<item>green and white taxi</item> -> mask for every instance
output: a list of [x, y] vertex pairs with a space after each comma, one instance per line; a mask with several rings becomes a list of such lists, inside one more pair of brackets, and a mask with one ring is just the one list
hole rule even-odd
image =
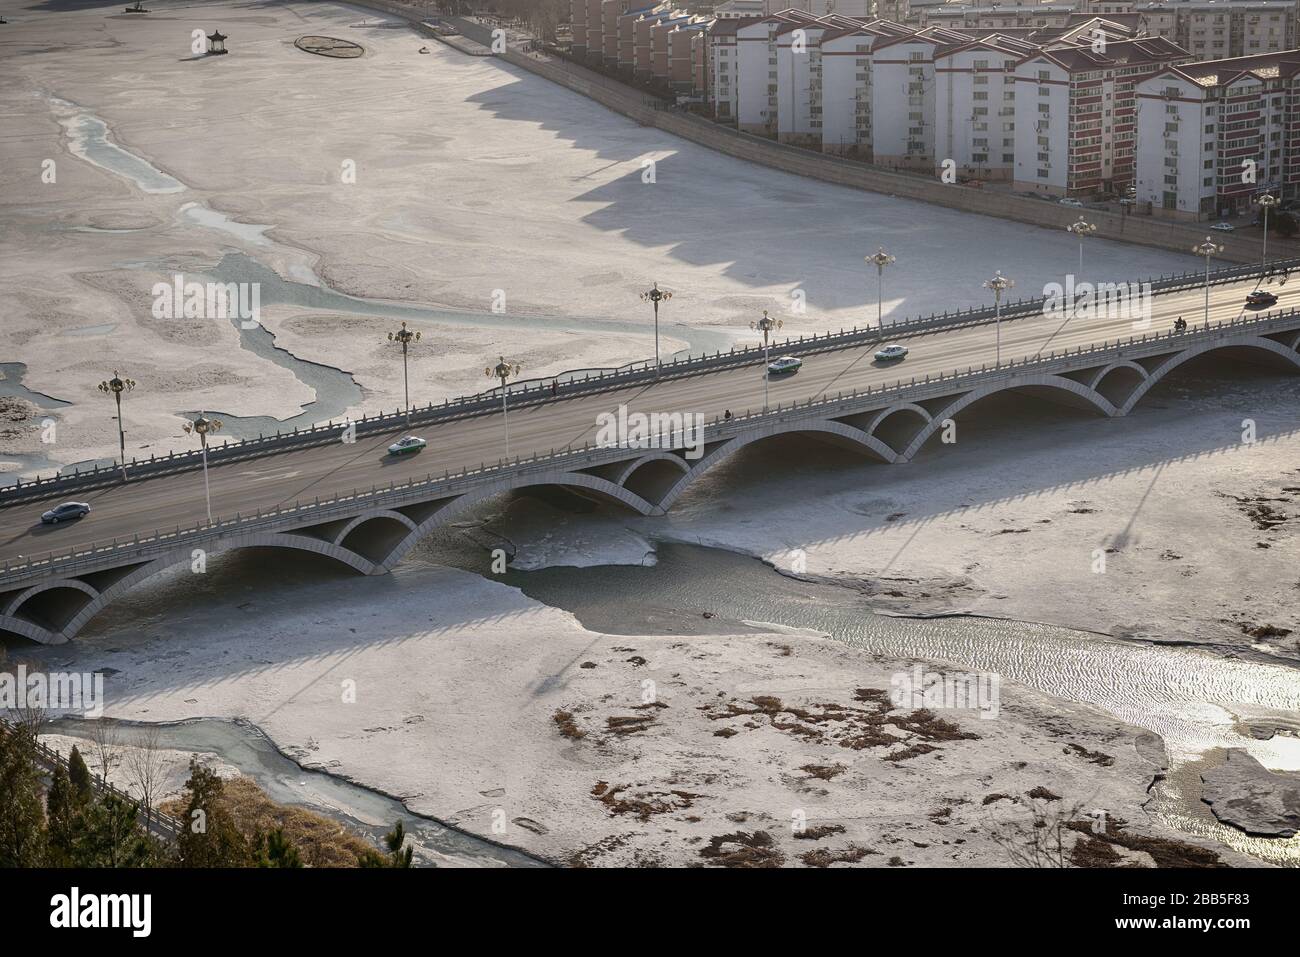
[[408, 454], [413, 454], [423, 449], [427, 445], [426, 441], [421, 438], [414, 436], [408, 436], [399, 440], [388, 447], [388, 454], [396, 456]]

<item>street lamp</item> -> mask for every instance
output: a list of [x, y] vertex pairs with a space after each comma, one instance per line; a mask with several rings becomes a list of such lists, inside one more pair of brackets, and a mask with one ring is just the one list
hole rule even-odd
[[420, 340], [421, 332], [408, 330], [405, 321], [402, 321], [400, 330], [396, 333], [388, 332], [388, 340], [400, 343], [402, 349], [404, 380], [406, 420], [407, 427], [410, 428], [410, 410], [408, 365], [407, 361], [409, 344]]
[[882, 245], [875, 254], [865, 257], [865, 261], [876, 266], [878, 273], [878, 328], [882, 326], [883, 294], [883, 272], [885, 267], [892, 264], [897, 260], [895, 256], [887, 254]]
[[1076, 222], [1064, 228], [1071, 233], [1078, 239], [1079, 247], [1079, 267], [1078, 274], [1080, 282], [1083, 278], [1083, 241], [1085, 237], [1095, 234], [1097, 230], [1097, 225], [1088, 223], [1080, 216]]
[[206, 418], [202, 410], [199, 417], [191, 422], [186, 422], [183, 426], [185, 432], [199, 435], [201, 441], [203, 468], [208, 524], [212, 525], [212, 515], [209, 484], [207, 451], [209, 434], [217, 432], [224, 426], [220, 420]]
[[659, 330], [659, 302], [671, 299], [672, 295], [671, 291], [660, 290], [655, 281], [651, 290], [641, 294], [641, 299], [652, 303], [654, 311], [655, 339], [655, 368], [657, 374], [660, 367]]
[[121, 409], [121, 396], [124, 391], [132, 391], [137, 383], [131, 378], [120, 378], [116, 369], [112, 379], [99, 382], [98, 389], [105, 394], [112, 394], [115, 398], [117, 410], [117, 421], [119, 429], [120, 451], [120, 461], [124, 482], [127, 477], [125, 461], [124, 433]]
[[1000, 364], [1000, 303], [1003, 292], [1014, 287], [1015, 281], [1002, 275], [999, 269], [992, 279], [984, 281], [983, 287], [994, 291], [995, 297], [995, 327], [996, 341], [995, 366]]
[[761, 320], [751, 322], [749, 327], [753, 330], [762, 330], [764, 342], [764, 412], [768, 407], [768, 379], [770, 374], [768, 353], [770, 333], [781, 328], [783, 324], [782, 320], [771, 318], [765, 309]]
[[1279, 199], [1269, 194], [1256, 197], [1255, 202], [1263, 211], [1263, 246], [1261, 268], [1266, 271], [1267, 265], [1267, 247], [1268, 217], [1269, 211], [1279, 205]]
[[505, 454], [508, 461], [509, 455], [509, 442], [507, 396], [507, 382], [510, 377], [518, 374], [521, 370], [521, 364], [508, 362], [502, 355], [499, 362], [496, 366], [485, 369], [485, 376], [499, 378], [501, 382], [503, 413], [503, 423], [505, 434]]
[[1212, 238], [1207, 236], [1203, 242], [1193, 247], [1191, 251], [1195, 254], [1204, 256], [1206, 261], [1205, 296], [1205, 323], [1208, 329], [1209, 317], [1209, 287], [1211, 257], [1224, 251], [1224, 246], [1214, 242]]

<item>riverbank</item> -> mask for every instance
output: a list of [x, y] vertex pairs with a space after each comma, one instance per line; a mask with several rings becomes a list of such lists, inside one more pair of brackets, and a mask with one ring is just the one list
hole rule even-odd
[[[245, 720], [265, 730], [295, 762], [399, 796], [407, 808], [564, 865], [819, 865], [840, 861], [868, 866], [1009, 865], [1000, 837], [1013, 838], [1035, 813], [1104, 816], [1112, 830], [1068, 833], [1069, 840], [1113, 842], [1121, 860], [1150, 865], [1153, 852], [1203, 858], [1208, 842], [1184, 840], [1149, 819], [1143, 808], [1164, 761], [1158, 740], [1084, 705], [1069, 704], [1000, 679], [992, 717], [970, 708], [893, 709], [887, 697], [899, 674], [912, 674], [913, 662], [873, 655], [803, 630], [760, 626], [740, 635], [633, 637], [592, 633], [566, 615], [471, 573], [413, 563], [389, 580], [285, 581], [280, 591], [249, 594], [240, 583], [268, 573], [250, 557], [237, 567], [213, 568], [199, 589], [236, 590], [224, 606], [157, 619], [123, 610], [129, 625], [60, 649], [37, 649], [32, 657], [68, 668], [112, 669], [106, 683], [109, 717], [168, 723], [199, 714]], [[384, 586], [387, 601], [363, 600], [361, 588]]]

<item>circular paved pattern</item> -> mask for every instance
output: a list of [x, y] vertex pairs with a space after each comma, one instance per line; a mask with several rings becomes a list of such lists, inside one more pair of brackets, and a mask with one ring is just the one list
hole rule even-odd
[[301, 50], [319, 55], [340, 58], [349, 58], [360, 57], [364, 51], [360, 45], [346, 40], [329, 37], [309, 35], [298, 38], [295, 42], [295, 46]]

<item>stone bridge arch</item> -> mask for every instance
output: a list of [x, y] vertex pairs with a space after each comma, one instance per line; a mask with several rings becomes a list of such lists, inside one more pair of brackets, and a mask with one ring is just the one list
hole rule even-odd
[[1220, 351], [1240, 355], [1254, 362], [1262, 359], [1272, 365], [1300, 372], [1300, 337], [1291, 345], [1268, 338], [1251, 335], [1242, 335], [1222, 340], [1213, 340], [1194, 344], [1167, 359], [1152, 370], [1146, 379], [1137, 387], [1120, 408], [1119, 414], [1126, 414], [1157, 384], [1170, 373], [1189, 360]]
[[1025, 373], [997, 382], [987, 383], [957, 397], [934, 415], [930, 423], [925, 426], [899, 455], [899, 461], [910, 461], [947, 419], [953, 418], [965, 408], [981, 400], [1002, 392], [1011, 391], [1048, 396], [1056, 393], [1070, 400], [1068, 404], [1092, 408], [1103, 415], [1112, 416], [1120, 414], [1113, 404], [1095, 390], [1084, 384], [1062, 376], [1040, 373]]
[[[0, 609], [0, 628], [22, 635], [42, 644], [59, 644], [70, 640], [102, 609], [139, 584], [176, 566], [193, 562], [196, 546], [183, 546], [132, 565], [100, 587], [94, 584], [96, 574], [56, 579], [35, 585], [6, 598]], [[327, 556], [363, 574], [373, 574], [378, 567], [360, 555], [327, 541], [294, 532], [257, 532], [207, 543], [202, 549], [208, 556], [249, 548], [287, 548]]]
[[807, 433], [859, 452], [864, 452], [887, 463], [895, 461], [895, 453], [879, 439], [854, 426], [830, 419], [812, 419], [799, 422], [774, 422], [749, 434], [726, 439], [706, 448], [706, 453], [670, 488], [658, 505], [665, 513], [691, 484], [706, 472], [751, 444], [794, 433]]
[[488, 499], [506, 492], [532, 487], [552, 486], [577, 490], [610, 504], [623, 505], [641, 515], [662, 514], [662, 509], [629, 489], [624, 488], [607, 478], [584, 472], [571, 472], [557, 470], [540, 474], [508, 476], [460, 495], [426, 503], [408, 510], [417, 520], [416, 525], [377, 566], [378, 571], [390, 571], [422, 539], [439, 526], [443, 525]]

